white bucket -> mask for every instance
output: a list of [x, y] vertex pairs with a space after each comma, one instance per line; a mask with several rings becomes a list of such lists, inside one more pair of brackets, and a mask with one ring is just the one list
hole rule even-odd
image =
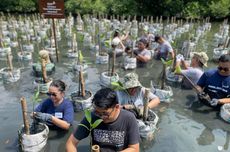
[[41, 82], [37, 82], [35, 79], [34, 83], [35, 87], [33, 88], [38, 88], [39, 86], [39, 92], [42, 93], [47, 93], [49, 89], [50, 84], [52, 83], [52, 78], [49, 82], [45, 83]]
[[20, 78], [20, 73], [21, 75], [20, 69], [14, 69], [11, 73], [9, 69], [10, 68], [4, 68], [0, 70], [0, 74], [2, 75], [2, 78], [4, 82], [9, 83], [17, 82]]
[[83, 111], [83, 110], [91, 108], [92, 104], [93, 93], [92, 95], [91, 91], [84, 90], [88, 93], [90, 93], [90, 97], [86, 99], [82, 99], [82, 97], [79, 97], [77, 96], [79, 92], [75, 92], [71, 93], [71, 98], [74, 103], [74, 110], [75, 112], [79, 111]]
[[224, 104], [221, 108], [220, 113], [221, 118], [227, 122], [230, 123], [230, 103], [228, 103]]
[[101, 55], [98, 53], [96, 55], [96, 63], [99, 64], [107, 64], [109, 60], [109, 55], [107, 53], [104, 55], [105, 54]]
[[159, 86], [151, 86], [151, 92], [157, 96], [158, 96], [161, 102], [165, 102], [170, 103], [172, 101], [171, 98], [173, 96], [173, 92], [171, 87], [169, 86], [165, 86], [165, 89], [164, 90], [160, 89], [159, 90]]
[[135, 57], [133, 58], [129, 56], [125, 56], [124, 61], [124, 67], [126, 70], [129, 69], [135, 69], [137, 65], [136, 64], [136, 58]]
[[112, 82], [118, 82], [119, 81], [119, 77], [117, 73], [116, 72], [114, 76], [108, 76], [108, 72], [103, 72], [102, 74], [101, 72], [100, 79], [100, 84], [105, 87], [110, 87]]
[[23, 133], [19, 134], [21, 149], [22, 147], [22, 151], [27, 152], [37, 152], [42, 150], [45, 146], [47, 142], [49, 131], [49, 129], [47, 125], [42, 123], [38, 123], [43, 127], [44, 125], [44, 130], [41, 131], [41, 132], [34, 134], [26, 135], [28, 134]]

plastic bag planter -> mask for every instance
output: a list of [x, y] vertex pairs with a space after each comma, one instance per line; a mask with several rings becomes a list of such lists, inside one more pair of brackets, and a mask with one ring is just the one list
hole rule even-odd
[[6, 47], [4, 48], [0, 48], [0, 57], [6, 57], [8, 52], [11, 52], [11, 48], [10, 47]]
[[20, 60], [29, 61], [27, 60], [32, 60], [32, 53], [30, 52], [22, 52], [20, 51], [16, 54], [18, 55], [18, 59]]
[[86, 90], [85, 91], [86, 94], [85, 97], [81, 96], [80, 92], [78, 91], [79, 92], [75, 92], [71, 93], [71, 98], [73, 102], [74, 107], [74, 111], [76, 112], [83, 111], [86, 109], [87, 109], [91, 108], [92, 104], [92, 100], [93, 96], [91, 92]]
[[[35, 76], [39, 77], [42, 76], [42, 71], [41, 64], [39, 63], [33, 63], [32, 68], [35, 75]], [[53, 63], [50, 63], [46, 64], [46, 69], [47, 75], [51, 75], [55, 70], [55, 65]]]
[[17, 82], [20, 78], [20, 73], [21, 75], [20, 69], [15, 69], [11, 72], [9, 68], [2, 68], [1, 70], [0, 68], [0, 73], [2, 78], [5, 83], [10, 83]]
[[160, 86], [151, 86], [151, 92], [157, 96], [158, 96], [161, 102], [163, 102], [170, 103], [172, 100], [173, 92], [171, 87], [169, 86], [165, 86], [165, 87], [164, 89], [160, 89]]
[[140, 136], [143, 141], [152, 141], [154, 139], [156, 131], [157, 131], [157, 126], [159, 119], [159, 118], [156, 113], [151, 110], [149, 110], [148, 113], [148, 117], [147, 121], [144, 121], [140, 119], [137, 119], [139, 130]]
[[136, 62], [137, 62], [135, 57], [133, 57], [133, 58], [129, 56], [125, 56], [124, 61], [124, 69], [126, 70], [131, 69], [135, 69], [137, 66]]
[[88, 65], [85, 63], [81, 64], [73, 64], [73, 71], [78, 72], [82, 69], [83, 73], [86, 73], [87, 71]]
[[24, 127], [23, 125], [22, 129], [17, 132], [19, 132], [18, 137], [19, 135], [19, 143], [22, 151], [25, 152], [38, 152], [44, 149], [45, 146], [47, 142], [48, 137], [49, 129], [47, 125], [42, 123], [39, 123], [37, 127], [38, 127], [38, 131], [34, 134], [32, 134], [28, 135], [24, 133]]
[[107, 64], [109, 60], [109, 56], [108, 53], [102, 53], [104, 54], [97, 53], [96, 56], [96, 63], [99, 64]]
[[49, 89], [50, 84], [52, 83], [52, 79], [51, 78], [48, 82], [44, 83], [41, 79], [38, 79], [34, 81], [34, 85], [35, 87], [33, 88], [39, 88], [39, 92], [42, 93], [47, 93]]
[[228, 104], [224, 104], [221, 108], [220, 113], [221, 118], [227, 122], [230, 123], [230, 103], [226, 103]]
[[171, 71], [170, 67], [166, 68], [166, 79], [170, 82], [180, 82], [178, 83], [182, 82], [182, 79], [183, 77], [179, 75], [173, 74], [175, 73]]
[[225, 48], [227, 49], [219, 48], [214, 48], [213, 53], [213, 59], [214, 61], [218, 61], [218, 60], [221, 55], [228, 54], [229, 49]]
[[119, 81], [119, 77], [117, 73], [116, 72], [114, 76], [108, 76], [108, 72], [103, 72], [102, 74], [101, 72], [100, 79], [100, 85], [104, 87], [110, 87], [112, 82], [118, 82]]

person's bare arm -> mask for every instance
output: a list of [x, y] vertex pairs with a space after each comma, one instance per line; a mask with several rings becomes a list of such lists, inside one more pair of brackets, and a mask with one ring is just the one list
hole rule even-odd
[[54, 124], [59, 127], [63, 129], [68, 130], [70, 126], [71, 125], [67, 122], [56, 117], [52, 116], [52, 120], [53, 124]]
[[120, 152], [139, 152], [139, 143], [137, 144], [127, 146], [129, 147], [125, 149]]
[[148, 106], [150, 108], [154, 108], [158, 106], [160, 102], [159, 98], [157, 97], [155, 98], [153, 98], [153, 99], [149, 101]]
[[76, 139], [73, 135], [72, 133], [71, 135], [68, 139], [66, 143], [66, 152], [77, 152], [77, 150], [76, 146], [77, 146], [79, 142], [80, 141]]

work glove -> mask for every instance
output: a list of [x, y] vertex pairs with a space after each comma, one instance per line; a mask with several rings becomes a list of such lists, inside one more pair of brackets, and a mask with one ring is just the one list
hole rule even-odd
[[133, 52], [133, 53], [136, 57], [138, 55], [136, 51]]
[[213, 106], [217, 106], [217, 105], [219, 101], [218, 99], [214, 98], [208, 102], [211, 104], [209, 105]]
[[138, 106], [137, 109], [138, 115], [141, 117], [143, 117], [144, 110], [144, 106]]
[[176, 57], [176, 61], [179, 62], [183, 60], [184, 60], [184, 56], [182, 54], [178, 54]]
[[34, 115], [35, 118], [42, 121], [47, 122], [51, 122], [52, 120], [52, 115], [47, 113], [36, 112]]
[[205, 100], [209, 102], [210, 100], [210, 99], [209, 95], [204, 92], [200, 92], [199, 94], [198, 92], [198, 98], [202, 100]]

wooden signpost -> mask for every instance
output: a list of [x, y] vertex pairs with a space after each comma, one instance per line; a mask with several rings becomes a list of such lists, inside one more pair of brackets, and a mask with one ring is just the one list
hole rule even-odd
[[65, 17], [64, 12], [64, 0], [39, 0], [39, 9], [40, 15], [41, 15], [45, 18], [52, 18], [52, 20], [54, 35], [55, 45], [56, 55], [57, 63], [59, 60], [57, 46], [56, 33], [55, 29], [55, 25], [54, 18], [63, 18]]

